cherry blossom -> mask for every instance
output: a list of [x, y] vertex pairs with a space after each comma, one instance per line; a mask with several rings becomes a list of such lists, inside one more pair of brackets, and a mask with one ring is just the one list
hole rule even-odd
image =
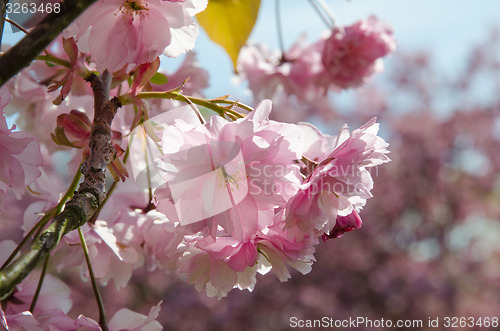
[[381, 58], [391, 53], [395, 50], [396, 44], [392, 34], [392, 29], [386, 24], [380, 21], [374, 16], [370, 16], [368, 19], [359, 21], [352, 25], [341, 28], [335, 28], [330, 36], [325, 42], [321, 60], [331, 84], [343, 88], [358, 87], [365, 83], [376, 73], [381, 71], [383, 67]]
[[[42, 144], [44, 144], [52, 151], [59, 149], [53, 141], [47, 132], [53, 133], [57, 125], [57, 117], [61, 114], [75, 109], [84, 112], [89, 116], [93, 108], [93, 97], [86, 92], [80, 91], [65, 98], [58, 107], [52, 103], [60, 94], [56, 91], [49, 92], [46, 85], [43, 84], [43, 80], [46, 79], [45, 75], [52, 75], [56, 74], [52, 67], [50, 72], [45, 73], [37, 61], [33, 65], [22, 71], [12, 80], [6, 85], [11, 91], [12, 97], [9, 103], [5, 107], [5, 112], [7, 115], [16, 114], [20, 115], [16, 123], [18, 128], [31, 133]], [[73, 80], [72, 90], [79, 89]], [[43, 66], [48, 67], [44, 63]]]
[[[39, 168], [43, 161], [38, 142], [33, 136], [25, 132], [19, 131], [13, 131], [15, 126], [9, 129], [5, 118], [2, 111], [2, 116], [0, 119], [0, 204], [2, 203], [8, 191], [12, 191], [19, 199], [26, 186], [32, 183], [35, 179], [41, 175]], [[1, 109], [7, 103], [10, 98], [10, 93], [3, 87], [0, 92], [0, 99]]]
[[[113, 218], [108, 216], [108, 225], [105, 221], [97, 220], [94, 225], [81, 227], [83, 231], [89, 251], [89, 255], [93, 263], [93, 267], [95, 276], [102, 284], [106, 285], [109, 280], [113, 280], [116, 288], [122, 288], [126, 286], [134, 270], [140, 267], [144, 262], [141, 248], [142, 240], [137, 222], [137, 218], [133, 211], [118, 216], [119, 220], [112, 224]], [[80, 266], [82, 277], [88, 280], [88, 275], [87, 266], [83, 255], [79, 235], [75, 232], [71, 232], [65, 239], [68, 245], [65, 249], [65, 257], [58, 266], [59, 271], [71, 266]]]
[[[272, 222], [273, 210], [277, 204], [284, 206], [288, 196], [294, 192], [299, 183], [298, 178], [292, 174], [298, 174], [298, 167], [292, 163], [298, 156], [290, 142], [279, 132], [286, 129], [286, 125], [267, 120], [272, 105], [266, 100], [254, 112], [243, 119], [233, 122], [228, 122], [219, 117], [212, 117], [206, 125], [189, 124], [180, 121], [166, 129], [163, 135], [163, 143], [165, 155], [160, 162], [168, 186], [155, 190], [155, 202], [158, 210], [166, 214], [171, 220], [196, 229], [195, 233], [202, 230], [214, 236], [218, 225], [222, 226], [230, 235], [239, 240], [248, 240], [261, 227]], [[193, 211], [189, 203], [201, 203], [200, 209]], [[198, 193], [201, 184], [206, 184], [206, 193]], [[222, 178], [222, 187], [210, 182]], [[203, 159], [199, 157], [200, 153], [207, 154]], [[182, 193], [186, 198], [180, 199]]]
[[[6, 330], [10, 330], [15, 331], [19, 330], [40, 331], [54, 330], [69, 331], [75, 330], [96, 331], [101, 331], [102, 329], [96, 321], [88, 317], [80, 315], [75, 320], [69, 316], [63, 311], [57, 309], [53, 309], [34, 314], [27, 310], [17, 313], [8, 313], [3, 311], [0, 306], [0, 325]], [[162, 330], [162, 327], [157, 320], [159, 314], [161, 302], [151, 308], [147, 316], [125, 308], [121, 309], [114, 314], [109, 322], [108, 329], [111, 331], [125, 330], [140, 331], [147, 331]], [[71, 303], [68, 307], [70, 309]]]
[[106, 70], [114, 72], [124, 68], [128, 71], [143, 63], [151, 62], [163, 53], [175, 57], [192, 48], [198, 33], [198, 29], [192, 17], [206, 8], [207, 0], [166, 1], [158, 0], [140, 0], [136, 1], [116, 0], [104, 0], [96, 3], [69, 27], [66, 34], [75, 37], [80, 50], [91, 53], [99, 72]]
[[[179, 120], [164, 128], [162, 144], [164, 155], [160, 157], [159, 170], [167, 184], [156, 189], [154, 201], [158, 211], [167, 215], [168, 219], [154, 225], [159, 231], [163, 227], [165, 241], [155, 254], [159, 261], [162, 255], [169, 266], [178, 265], [179, 272], [199, 290], [206, 289], [208, 296], [222, 297], [235, 287], [253, 290], [256, 272], [265, 273], [272, 269], [281, 281], [286, 281], [290, 276], [287, 265], [305, 273], [309, 272], [314, 261], [314, 247], [325, 233], [331, 237], [339, 237], [342, 233], [362, 226], [358, 213], [370, 193], [373, 183], [367, 168], [387, 162], [387, 143], [377, 135], [378, 126], [373, 119], [350, 135], [345, 125], [336, 137], [327, 136], [311, 125], [302, 124], [298, 125], [275, 122], [268, 119], [272, 104], [266, 100], [260, 104], [254, 112], [235, 122], [228, 122], [218, 117], [212, 117], [208, 123], [200, 125], [195, 117], [187, 122]], [[303, 156], [318, 164], [312, 168], [305, 167], [301, 169], [297, 161]], [[211, 173], [222, 168], [223, 185], [209, 184], [219, 176]], [[172, 247], [177, 245], [177, 254], [167, 253], [162, 247]], [[300, 171], [308, 175], [303, 182]], [[333, 186], [335, 190], [328, 190], [325, 185]], [[176, 236], [175, 232], [183, 234], [184, 238]], [[201, 207], [193, 211], [194, 204]]]
[[[34, 312], [39, 313], [48, 312], [52, 310], [58, 310], [66, 314], [68, 313], [71, 308], [72, 301], [70, 296], [71, 294], [71, 288], [57, 278], [51, 275], [46, 275], [39, 297], [37, 308]], [[39, 275], [35, 274], [32, 274], [21, 283], [17, 285], [16, 292], [8, 301], [7, 307], [3, 309], [6, 314], [14, 314], [18, 312], [28, 310], [37, 286]]]
[[157, 305], [152, 307], [149, 312], [147, 316], [138, 313], [125, 308], [121, 309], [115, 313], [109, 322], [109, 327], [110, 331], [128, 330], [135, 331], [155, 331], [164, 329], [157, 320], [161, 308], [160, 306], [162, 302], [159, 302]]
[[282, 91], [289, 95], [294, 95], [301, 101], [309, 101], [324, 93], [324, 89], [318, 88], [317, 79], [323, 71], [323, 66], [321, 62], [321, 54], [323, 47], [324, 40], [321, 39], [317, 42], [310, 45], [304, 45], [305, 36], [302, 36], [288, 51], [283, 54], [279, 52], [269, 50], [265, 45], [259, 44], [249, 44], [242, 48], [238, 62], [238, 71], [240, 74], [239, 78], [248, 80], [249, 88], [257, 99], [268, 98], [274, 99], [275, 94]]
[[[333, 237], [341, 235], [341, 230], [348, 231], [360, 227], [361, 221], [357, 213], [364, 205], [367, 199], [371, 197], [370, 191], [374, 185], [368, 168], [390, 161], [386, 155], [388, 144], [381, 138], [377, 136], [378, 126], [374, 118], [358, 129], [353, 131], [350, 136], [347, 136], [347, 126], [341, 129], [338, 136], [334, 140], [334, 151], [325, 155], [324, 145], [333, 140], [325, 136], [321, 136], [316, 132], [312, 131], [319, 139], [309, 146], [306, 155], [317, 161], [300, 190], [288, 203], [287, 210], [287, 222], [292, 225], [296, 225], [306, 232], [331, 234]], [[311, 137], [311, 129], [307, 127], [308, 136]]]

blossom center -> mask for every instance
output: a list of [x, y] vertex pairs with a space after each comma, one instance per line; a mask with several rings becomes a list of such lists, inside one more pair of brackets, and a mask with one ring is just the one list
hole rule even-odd
[[131, 16], [140, 12], [144, 10], [149, 10], [148, 6], [147, 5], [144, 1], [140, 0], [127, 0], [123, 5], [121, 8], [121, 11]]

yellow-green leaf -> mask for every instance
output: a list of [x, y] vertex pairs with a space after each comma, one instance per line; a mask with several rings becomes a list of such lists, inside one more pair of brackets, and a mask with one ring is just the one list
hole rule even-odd
[[242, 47], [246, 42], [255, 24], [257, 18], [260, 5], [260, 0], [210, 0], [206, 9], [197, 15], [198, 22], [204, 29], [213, 41], [223, 47], [232, 60], [236, 72], [236, 64], [239, 52]]
[[168, 78], [163, 74], [159, 72], [156, 72], [149, 81], [153, 84], [159, 85], [163, 85], [168, 83]]

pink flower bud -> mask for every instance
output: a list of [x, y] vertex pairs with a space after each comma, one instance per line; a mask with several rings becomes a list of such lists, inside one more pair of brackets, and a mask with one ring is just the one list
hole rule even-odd
[[57, 117], [57, 126], [54, 134], [52, 134], [53, 139], [57, 144], [72, 147], [80, 148], [84, 147], [88, 144], [88, 140], [90, 136], [91, 122], [85, 113], [77, 110], [71, 110], [70, 114], [62, 114]]

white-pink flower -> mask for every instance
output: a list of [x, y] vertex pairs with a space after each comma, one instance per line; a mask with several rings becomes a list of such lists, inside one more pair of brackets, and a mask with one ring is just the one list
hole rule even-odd
[[268, 117], [272, 104], [266, 100], [252, 113], [243, 119], [233, 122], [229, 122], [219, 117], [212, 117], [206, 125], [189, 124], [180, 121], [166, 129], [163, 135], [163, 146], [165, 154], [160, 162], [164, 178], [168, 187], [156, 189], [155, 202], [158, 211], [165, 213], [169, 219], [191, 228], [190, 233], [202, 231], [215, 237], [217, 232], [217, 226], [221, 226], [231, 237], [244, 242], [250, 240], [257, 230], [271, 224], [274, 216], [274, 208], [285, 206], [287, 199], [295, 193], [299, 184], [298, 166], [292, 162], [299, 157], [291, 143], [282, 133], [289, 129], [289, 125], [270, 121]]
[[343, 88], [358, 87], [367, 82], [374, 73], [382, 71], [383, 65], [381, 58], [391, 53], [395, 50], [396, 46], [391, 27], [380, 21], [374, 16], [370, 16], [368, 19], [359, 21], [351, 26], [344, 27], [343, 29], [337, 28], [333, 30], [331, 35], [325, 42], [322, 57], [322, 61], [325, 72], [331, 84]]
[[9, 129], [5, 118], [3, 114], [3, 106], [5, 106], [10, 98], [10, 93], [4, 88], [0, 90], [0, 111], [2, 111], [0, 122], [0, 204], [2, 203], [7, 192], [12, 191], [19, 199], [21, 194], [25, 191], [26, 187], [42, 174], [39, 168], [42, 164], [43, 160], [38, 142], [33, 136], [25, 132], [19, 131], [13, 131], [15, 126]]
[[[67, 331], [102, 331], [100, 325], [94, 320], [83, 315], [79, 315], [76, 320], [67, 315], [67, 313], [58, 309], [46, 310], [42, 312], [35, 312], [34, 314], [27, 310], [20, 310], [10, 313], [4, 312], [0, 306], [0, 326], [2, 330], [13, 331], [48, 331], [52, 330]], [[132, 331], [159, 331], [163, 329], [157, 320], [161, 307], [161, 301], [157, 305], [152, 307], [147, 316], [130, 310], [125, 308], [118, 310], [109, 321], [108, 328], [111, 331], [127, 330]]]
[[321, 61], [321, 55], [324, 39], [309, 45], [304, 44], [304, 37], [301, 37], [284, 55], [277, 51], [273, 52], [262, 45], [256, 44], [249, 44], [242, 48], [238, 60], [238, 70], [240, 77], [248, 80], [249, 88], [257, 98], [274, 98], [275, 94], [282, 91], [289, 95], [294, 95], [301, 101], [311, 100], [318, 96], [319, 92], [323, 93], [317, 86], [316, 77], [323, 72], [323, 67]]
[[[107, 201], [106, 207], [102, 209], [98, 219], [94, 224], [85, 224], [82, 229], [88, 248], [93, 267], [94, 276], [105, 286], [111, 278], [117, 289], [125, 287], [130, 279], [133, 271], [143, 265], [144, 259], [142, 246], [144, 241], [139, 224], [148, 217], [139, 212], [128, 209], [129, 205], [125, 203], [114, 204], [114, 199], [127, 199], [125, 196], [117, 196]], [[67, 234], [63, 239], [69, 246], [64, 248], [66, 254], [58, 266], [58, 270], [73, 266], [80, 266], [82, 278], [88, 279], [88, 271], [78, 232], [74, 231]]]
[[[38, 298], [36, 307], [34, 311], [35, 314], [40, 314], [56, 310], [60, 311], [66, 314], [69, 312], [72, 306], [71, 289], [64, 283], [60, 280], [50, 275], [46, 275]], [[28, 310], [38, 285], [39, 278], [39, 274], [33, 273], [16, 286], [16, 290], [10, 299], [5, 302], [6, 306], [4, 309], [5, 314], [16, 314], [20, 312]]]
[[110, 331], [128, 330], [133, 331], [159, 331], [163, 329], [160, 323], [156, 319], [158, 318], [161, 307], [161, 300], [157, 305], [152, 307], [149, 312], [147, 316], [130, 310], [125, 308], [118, 310], [109, 321], [108, 326]]
[[[185, 244], [184, 254], [179, 261], [179, 272], [181, 276], [184, 276], [189, 284], [193, 284], [195, 289], [199, 291], [206, 290], [207, 296], [221, 298], [226, 296], [228, 292], [234, 288], [245, 289], [252, 291], [256, 283], [256, 272], [264, 274], [268, 272], [270, 268], [263, 265], [264, 257], [258, 254], [250, 254], [260, 259], [253, 262], [251, 266], [246, 266], [242, 269], [238, 271], [228, 265], [226, 258], [231, 258], [233, 253], [244, 251], [249, 247], [244, 248], [232, 238], [226, 239], [219, 238], [222, 242], [213, 244], [221, 247], [203, 247], [208, 250], [201, 249], [196, 246], [202, 246], [206, 240], [200, 237], [188, 238]], [[230, 241], [233, 241], [238, 247], [232, 248]]]
[[[332, 237], [338, 237], [344, 232], [352, 230], [361, 226], [361, 220], [357, 213], [371, 196], [370, 192], [373, 186], [373, 181], [370, 173], [367, 168], [389, 162], [387, 144], [383, 139], [377, 136], [379, 125], [373, 119], [349, 135], [346, 126], [342, 128], [336, 138], [327, 137], [314, 132], [309, 126], [303, 128], [305, 136], [312, 137], [317, 136], [316, 140], [307, 147], [305, 154], [310, 160], [315, 161], [315, 164], [308, 164], [309, 169], [307, 178], [298, 192], [288, 203], [286, 218], [288, 226], [297, 226], [306, 233], [325, 234]], [[325, 144], [333, 144], [333, 152], [326, 153]]]
[[228, 236], [221, 232], [216, 238], [196, 236], [186, 236], [185, 241], [182, 245], [183, 254], [179, 261], [179, 273], [199, 291], [205, 289], [208, 296], [224, 297], [233, 288], [245, 289], [252, 291], [255, 285], [257, 273], [267, 274], [271, 269], [281, 281], [287, 281], [290, 277], [288, 266], [292, 267], [304, 274], [310, 272], [314, 261], [314, 245], [318, 242], [317, 238], [306, 235], [297, 227], [285, 229], [285, 223], [282, 219], [283, 212], [279, 212], [274, 217], [274, 223], [260, 230], [249, 240], [244, 242]]
[[129, 70], [140, 64], [152, 61], [163, 53], [173, 57], [178, 56], [193, 47], [198, 34], [198, 28], [193, 19], [194, 15], [204, 10], [207, 4], [207, 0], [166, 1], [162, 0], [100, 0], [90, 8], [67, 29], [67, 36], [74, 36], [78, 41], [78, 45], [80, 50], [91, 54], [99, 72], [106, 70], [114, 72], [125, 67]]

